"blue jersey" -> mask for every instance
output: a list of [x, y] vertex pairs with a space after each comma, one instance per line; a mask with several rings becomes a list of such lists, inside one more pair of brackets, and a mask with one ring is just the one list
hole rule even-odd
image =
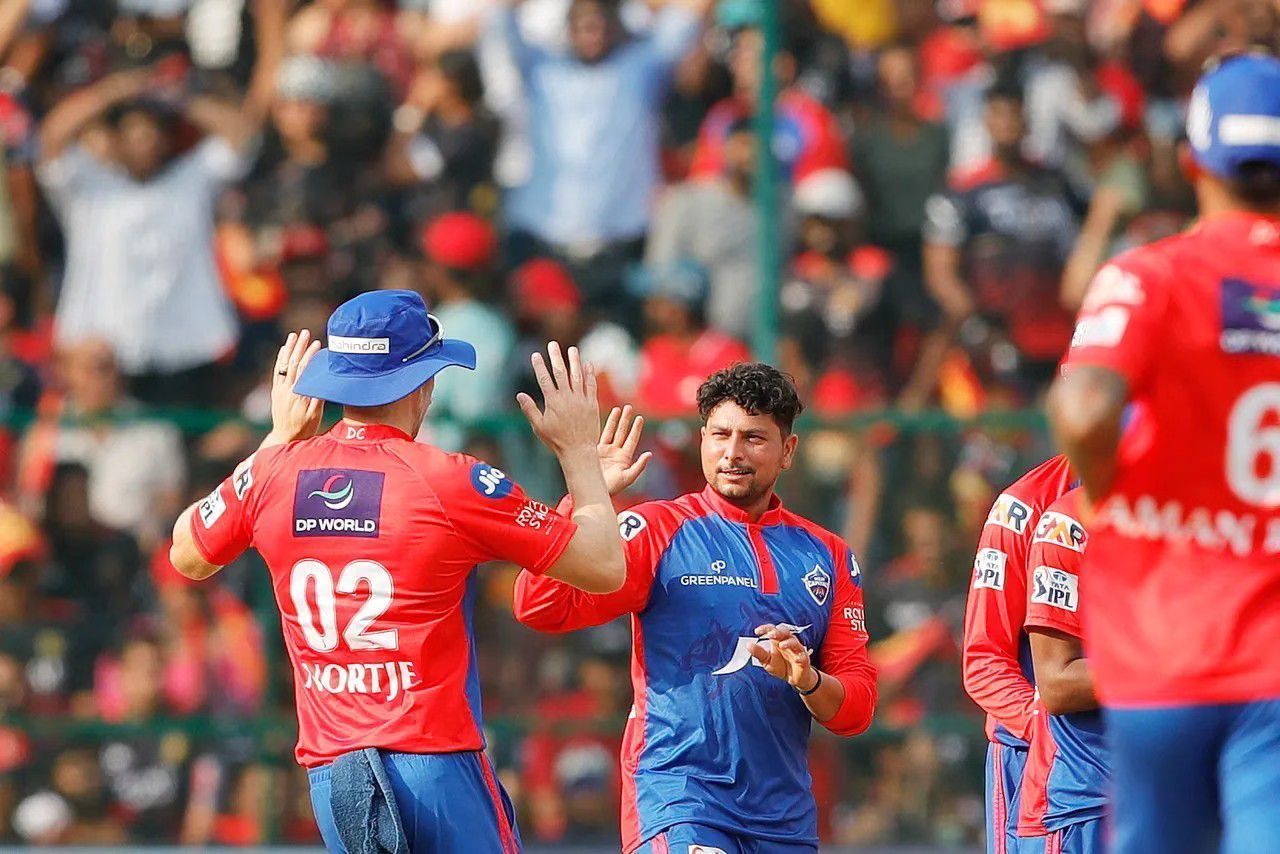
[[777, 499], [756, 523], [709, 488], [671, 501], [648, 502], [619, 515], [627, 557], [627, 579], [621, 591], [595, 596], [548, 578], [522, 572], [516, 588], [516, 615], [523, 623], [544, 631], [566, 631], [603, 623], [625, 614], [633, 615], [632, 679], [635, 699], [623, 742], [622, 848], [629, 852], [675, 823], [691, 822], [761, 839], [817, 844], [817, 816], [806, 759], [812, 716], [794, 689], [757, 666], [750, 653], [755, 628], [763, 623], [786, 624], [814, 653], [816, 667], [845, 686], [845, 701], [827, 727], [838, 734], [853, 735], [868, 727], [876, 700], [875, 671], [868, 658], [860, 572], [855, 558], [840, 538], [783, 508]]

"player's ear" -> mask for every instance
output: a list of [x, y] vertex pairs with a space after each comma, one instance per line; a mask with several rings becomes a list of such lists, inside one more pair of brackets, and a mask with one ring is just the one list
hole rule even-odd
[[783, 441], [783, 457], [781, 466], [782, 470], [787, 470], [791, 468], [793, 463], [795, 454], [798, 444], [799, 438], [797, 433], [790, 431]]

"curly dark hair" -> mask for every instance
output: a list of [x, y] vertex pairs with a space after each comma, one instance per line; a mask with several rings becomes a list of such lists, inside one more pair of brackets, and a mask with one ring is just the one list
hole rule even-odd
[[792, 378], [772, 366], [762, 363], [740, 363], [715, 373], [700, 386], [697, 396], [700, 416], [705, 423], [711, 412], [723, 402], [732, 401], [749, 413], [755, 415], [763, 414], [771, 416], [779, 425], [784, 435], [790, 435], [795, 420], [804, 410]]

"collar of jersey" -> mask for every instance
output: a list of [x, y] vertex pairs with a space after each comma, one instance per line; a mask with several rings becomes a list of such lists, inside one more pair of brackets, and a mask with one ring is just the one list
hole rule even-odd
[[343, 420], [338, 421], [329, 432], [331, 438], [344, 441], [375, 441], [387, 439], [405, 439], [413, 441], [414, 437], [400, 429], [388, 424], [378, 423], [360, 424]]
[[764, 526], [775, 525], [781, 523], [783, 510], [781, 499], [775, 494], [771, 497], [769, 506], [758, 521], [752, 522], [747, 513], [729, 502], [721, 496], [708, 484], [701, 493], [701, 498], [712, 512], [734, 522]]

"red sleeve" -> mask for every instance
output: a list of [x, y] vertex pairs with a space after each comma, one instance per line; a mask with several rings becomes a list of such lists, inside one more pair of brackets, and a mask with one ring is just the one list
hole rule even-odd
[[557, 513], [545, 504], [530, 499], [520, 486], [499, 469], [471, 457], [462, 457], [465, 464], [460, 472], [431, 485], [435, 490], [442, 511], [478, 562], [497, 560], [517, 564], [536, 574], [543, 573], [558, 560], [576, 531], [576, 525], [568, 518]]
[[1161, 336], [1168, 333], [1163, 324], [1168, 292], [1158, 285], [1162, 269], [1159, 258], [1151, 256], [1147, 247], [1146, 254], [1129, 253], [1102, 267], [1091, 282], [1079, 315], [1066, 361], [1066, 366], [1089, 365], [1110, 369], [1126, 378], [1131, 391], [1140, 390], [1146, 381], [1159, 348]]
[[[647, 603], [659, 560], [672, 531], [657, 509], [658, 505], [641, 505], [621, 513], [618, 518], [626, 560], [626, 577], [621, 590], [606, 594], [587, 593], [559, 580], [522, 571], [516, 582], [514, 612], [517, 620], [535, 630], [551, 633], [561, 633], [604, 624], [624, 615], [642, 610]], [[566, 497], [558, 509], [567, 512], [570, 504]]]
[[689, 174], [690, 178], [705, 178], [719, 176], [723, 169], [723, 149], [728, 130], [739, 114], [732, 100], [726, 99], [714, 105], [708, 112], [700, 128], [693, 156], [690, 163]]
[[848, 548], [842, 544], [841, 553], [837, 554], [837, 566], [845, 569], [836, 572], [835, 591], [829, 624], [818, 653], [818, 663], [823, 672], [838, 679], [844, 687], [844, 700], [834, 716], [822, 725], [836, 735], [853, 736], [865, 731], [871, 722], [877, 703], [876, 669], [869, 659], [867, 649], [869, 637], [865, 627], [864, 603], [860, 572], [856, 559]]
[[223, 567], [234, 560], [251, 544], [252, 536], [254, 485], [262, 480], [264, 467], [271, 452], [259, 452], [253, 454], [236, 466], [232, 474], [218, 485], [209, 495], [197, 503], [190, 517], [190, 528], [196, 548], [207, 562]]
[[1018, 655], [1026, 605], [1026, 559], [1032, 525], [1031, 506], [1007, 493], [1001, 493], [993, 506], [979, 540], [971, 586], [966, 609], [963, 645], [963, 679], [966, 692], [983, 709], [1019, 738], [1026, 739], [1036, 706], [1034, 689], [1022, 673]]
[[1086, 541], [1083, 526], [1071, 516], [1049, 509], [1041, 516], [1029, 551], [1028, 564], [1030, 575], [1025, 623], [1029, 627], [1041, 627], [1054, 629], [1078, 638], [1082, 636], [1079, 614], [1079, 569]]
[[815, 102], [805, 110], [811, 135], [794, 167], [793, 181], [797, 182], [816, 172], [827, 169], [837, 169], [847, 171], [849, 167], [842, 133], [834, 117], [825, 107]]

